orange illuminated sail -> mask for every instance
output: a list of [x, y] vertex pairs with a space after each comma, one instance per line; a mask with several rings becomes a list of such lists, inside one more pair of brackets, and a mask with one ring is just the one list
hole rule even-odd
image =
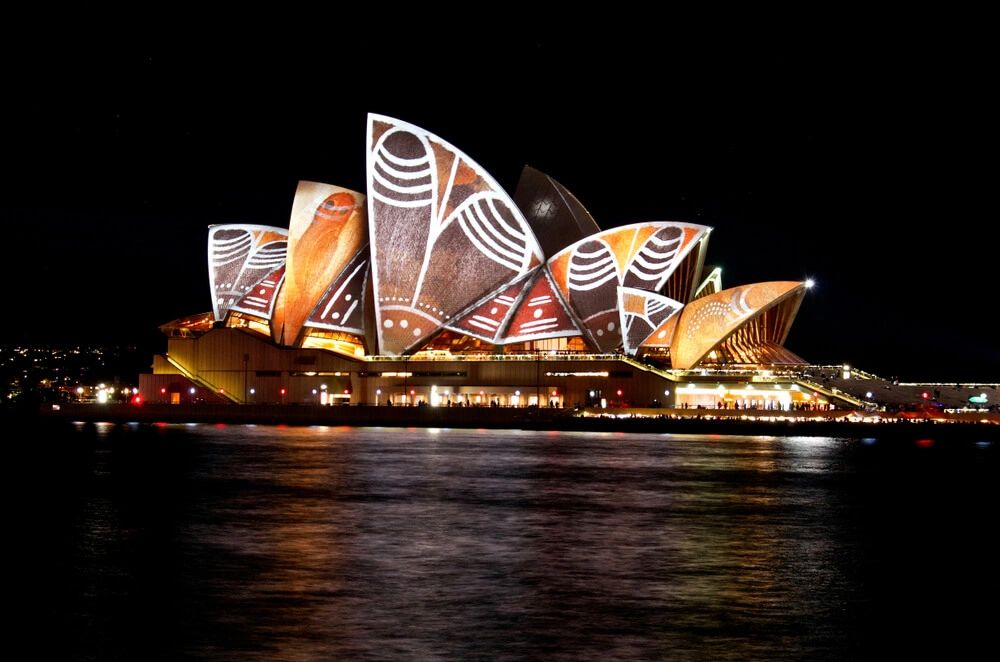
[[272, 335], [278, 343], [289, 345], [296, 344], [303, 326], [332, 281], [368, 241], [364, 195], [339, 187], [315, 182], [300, 182], [294, 199], [288, 236], [289, 244], [284, 283], [278, 294], [271, 320]]

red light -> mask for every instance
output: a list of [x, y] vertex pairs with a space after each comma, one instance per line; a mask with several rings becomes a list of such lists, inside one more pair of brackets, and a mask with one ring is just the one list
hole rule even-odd
[[142, 400], [141, 396], [137, 395], [132, 399], [133, 404], [137, 405], [141, 405], [142, 404]]
[[928, 399], [929, 395], [926, 391], [922, 393], [922, 398], [927, 399]]
[[284, 388], [283, 388], [281, 390], [280, 388], [280, 393], [283, 397], [286, 393], [286, 389]]
[[410, 393], [411, 396], [415, 394], [415, 391], [413, 390], [411, 390]]
[[344, 394], [348, 394], [350, 393], [349, 389], [344, 389]]
[[166, 392], [166, 391], [165, 387], [161, 387], [160, 392], [161, 394], [165, 394]]
[[622, 390], [620, 389], [617, 390], [617, 395], [620, 397], [622, 394]]

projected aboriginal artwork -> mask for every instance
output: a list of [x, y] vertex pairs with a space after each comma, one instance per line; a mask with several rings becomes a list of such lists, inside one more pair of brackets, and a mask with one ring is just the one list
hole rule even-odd
[[564, 249], [550, 259], [547, 266], [557, 286], [599, 350], [605, 352], [613, 351], [622, 344], [618, 306], [618, 286], [624, 286], [655, 291], [661, 289], [673, 272], [708, 228], [704, 226], [683, 223], [662, 222], [630, 225], [606, 231], [580, 241]]
[[511, 199], [484, 169], [446, 141], [418, 127], [389, 117], [371, 114], [367, 126], [367, 195], [324, 183], [300, 182], [294, 196], [289, 229], [243, 224], [210, 226], [208, 248], [212, 313], [164, 324], [165, 333], [186, 336], [210, 332], [217, 322], [270, 338], [280, 345], [314, 347], [358, 357], [361, 353], [399, 355], [430, 349], [456, 354], [484, 352], [483, 343], [510, 345], [508, 353], [540, 351], [644, 353], [650, 359], [683, 371], [701, 363], [770, 365], [801, 363], [801, 359], [783, 346], [805, 291], [804, 282], [766, 282], [723, 290], [720, 268], [703, 275], [710, 228], [684, 222], [643, 222], [603, 231], [580, 201], [554, 178], [526, 165]]
[[303, 326], [319, 300], [334, 279], [367, 242], [364, 195], [340, 187], [314, 182], [300, 182], [293, 201], [288, 238], [289, 245], [284, 286], [279, 291], [271, 322], [272, 335], [279, 344], [295, 345]]
[[251, 314], [269, 321], [272, 315], [277, 293], [281, 288], [284, 281], [285, 265], [283, 264], [269, 274], [255, 286], [235, 304], [230, 309], [234, 311]]
[[671, 345], [680, 315], [672, 315], [659, 325], [645, 340], [641, 342], [640, 346], [645, 349], [668, 349]]
[[676, 314], [684, 306], [680, 302], [648, 291], [632, 288], [618, 287], [618, 308], [620, 313], [623, 345], [626, 354], [635, 355], [643, 341], [653, 333], [662, 323]]
[[448, 143], [418, 127], [387, 117], [369, 114], [368, 141], [369, 230], [371, 239], [375, 303], [380, 352], [395, 355], [410, 351], [467, 308], [542, 263], [543, 254], [529, 226], [514, 203], [481, 167]]
[[360, 336], [364, 334], [364, 318], [365, 306], [364, 295], [369, 263], [368, 257], [369, 252], [366, 244], [346, 266], [331, 284], [310, 315], [305, 324], [309, 327], [320, 328], [349, 333]]
[[525, 287], [531, 284], [533, 278], [540, 269], [536, 269], [534, 273], [505, 288], [491, 297], [454, 323], [447, 325], [449, 329], [493, 343], [498, 343], [502, 341], [501, 335]]
[[541, 271], [519, 303], [504, 338], [504, 342], [508, 343], [532, 341], [561, 337], [580, 336], [581, 332], [573, 320], [546, 270]]
[[[266, 280], [273, 280], [273, 275], [284, 266], [286, 258], [288, 232], [281, 228], [257, 225], [210, 225], [208, 241], [209, 276], [214, 318], [218, 322], [224, 319], [229, 309], [247, 303], [258, 308], [254, 313], [266, 317], [270, 314], [269, 291], [273, 286], [262, 282]], [[257, 294], [262, 288], [266, 292]]]
[[[676, 369], [689, 369], [695, 365], [728, 336], [752, 319], [791, 297], [803, 297], [806, 288], [804, 282], [776, 281], [741, 286], [725, 290], [688, 302], [679, 318], [671, 347], [671, 364]], [[788, 329], [777, 330], [777, 335], [782, 336]], [[787, 320], [787, 324], [791, 323], [792, 314]]]

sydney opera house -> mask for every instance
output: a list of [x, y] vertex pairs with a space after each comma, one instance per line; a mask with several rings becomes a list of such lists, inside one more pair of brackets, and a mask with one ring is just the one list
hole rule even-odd
[[389, 117], [370, 114], [367, 129], [367, 195], [328, 184], [300, 182], [294, 198], [288, 228], [240, 224], [211, 226], [208, 233], [208, 269], [212, 311], [163, 324], [169, 347], [140, 382], [147, 401], [182, 403], [210, 400], [249, 403], [469, 406], [678, 405], [789, 407], [810, 396], [790, 387], [756, 388], [746, 374], [778, 373], [805, 362], [783, 346], [808, 285], [799, 281], [762, 282], [723, 289], [720, 270], [702, 274], [711, 228], [686, 222], [650, 221], [602, 230], [578, 199], [552, 178], [527, 166], [511, 198], [481, 166], [450, 144], [423, 129]]

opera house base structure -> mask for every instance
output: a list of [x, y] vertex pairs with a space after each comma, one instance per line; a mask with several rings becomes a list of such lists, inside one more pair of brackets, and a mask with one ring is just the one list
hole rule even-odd
[[166, 354], [155, 357], [152, 374], [141, 376], [140, 387], [146, 402], [469, 407], [696, 407], [785, 410], [828, 406], [829, 396], [800, 381], [804, 361], [783, 346], [809, 284], [797, 281], [764, 282], [723, 289], [720, 269], [702, 276], [711, 228], [686, 222], [646, 220], [603, 231], [572, 193], [548, 176], [527, 166], [511, 198], [481, 166], [450, 144], [423, 129], [389, 117], [370, 115], [367, 129], [367, 195], [326, 184], [301, 181], [294, 197], [288, 228], [239, 224], [209, 227], [208, 266], [212, 311], [162, 325], [169, 342]]
[[515, 354], [351, 359], [326, 350], [281, 348], [240, 329], [214, 328], [199, 336], [169, 338], [167, 354], [155, 357], [154, 373], [141, 376], [140, 389], [146, 401], [185, 404], [222, 401], [253, 404], [491, 407], [671, 407], [782, 410], [821, 407], [840, 400], [834, 393], [815, 391], [816, 385], [801, 378], [801, 370], [727, 369], [672, 371], [651, 366], [618, 354]]

